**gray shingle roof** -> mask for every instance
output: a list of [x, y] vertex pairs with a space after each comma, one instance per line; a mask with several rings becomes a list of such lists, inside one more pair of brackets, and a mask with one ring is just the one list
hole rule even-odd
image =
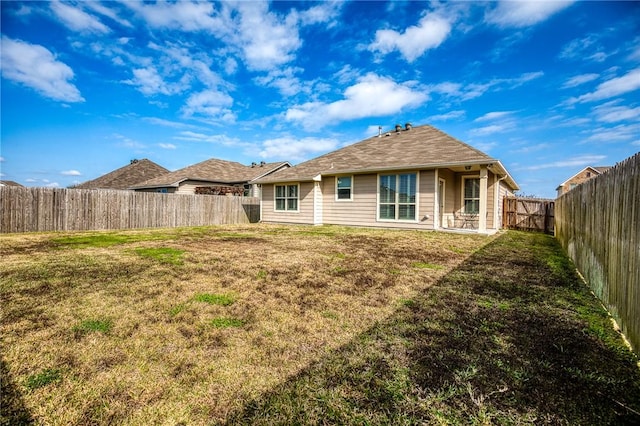
[[255, 165], [255, 167], [244, 165], [240, 163], [212, 158], [204, 161], [139, 183], [130, 188], [135, 189], [161, 187], [177, 187], [179, 183], [188, 180], [206, 181], [218, 183], [225, 183], [230, 184], [247, 182], [257, 178], [263, 176], [284, 165], [288, 165], [288, 162], [263, 163]]
[[169, 170], [147, 159], [133, 160], [129, 165], [125, 166], [92, 180], [74, 186], [74, 188], [81, 189], [125, 189], [144, 181], [168, 173]]
[[468, 145], [429, 125], [424, 125], [407, 130], [403, 128], [399, 133], [394, 130], [387, 133], [383, 133], [381, 137], [375, 136], [359, 142], [257, 180], [256, 183], [280, 182], [297, 180], [302, 181], [312, 180], [315, 176], [381, 170], [421, 168], [471, 163], [488, 163], [497, 161], [486, 154]]
[[22, 187], [24, 186], [14, 181], [8, 180], [0, 180], [0, 186], [9, 186]]

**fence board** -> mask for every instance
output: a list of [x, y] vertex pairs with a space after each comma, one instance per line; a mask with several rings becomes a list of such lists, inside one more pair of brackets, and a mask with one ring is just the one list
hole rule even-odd
[[616, 319], [637, 353], [640, 353], [640, 152], [604, 173], [578, 186], [556, 200], [556, 236], [588, 283], [590, 287]]
[[49, 188], [27, 188], [2, 186], [0, 190], [0, 233], [47, 231], [125, 229], [140, 228], [194, 226], [243, 223], [253, 223], [259, 221], [259, 199], [254, 197], [176, 194], [168, 194], [111, 190], [92, 190]]

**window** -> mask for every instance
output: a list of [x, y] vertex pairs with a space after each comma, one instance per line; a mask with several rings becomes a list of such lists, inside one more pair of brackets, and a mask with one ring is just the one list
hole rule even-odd
[[336, 177], [336, 200], [352, 200], [352, 193], [353, 177], [349, 176], [344, 176], [342, 177]]
[[479, 214], [480, 196], [480, 178], [464, 178], [464, 214]]
[[298, 187], [297, 183], [292, 185], [275, 185], [275, 211], [298, 211]]
[[414, 172], [409, 174], [387, 175], [379, 175], [379, 219], [384, 220], [416, 220], [416, 188], [417, 176]]

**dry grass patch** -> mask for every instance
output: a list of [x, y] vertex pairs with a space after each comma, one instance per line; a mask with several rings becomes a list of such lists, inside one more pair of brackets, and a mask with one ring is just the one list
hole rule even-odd
[[[6, 382], [15, 389], [15, 400], [5, 412], [27, 413], [38, 423], [83, 423], [153, 424], [164, 423], [206, 424], [224, 421], [230, 413], [243, 409], [243, 401], [257, 397], [393, 313], [395, 309], [438, 280], [491, 238], [479, 236], [327, 227], [235, 226], [91, 233], [0, 235], [2, 319], [0, 323]], [[49, 382], [42, 386], [24, 386], [31, 376], [36, 383]], [[442, 268], [414, 267], [418, 263], [437, 265]], [[56, 375], [37, 376], [48, 371]]]

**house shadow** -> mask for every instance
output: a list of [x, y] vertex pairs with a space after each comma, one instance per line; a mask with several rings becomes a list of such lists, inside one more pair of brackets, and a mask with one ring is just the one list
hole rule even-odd
[[404, 303], [394, 314], [263, 395], [246, 403], [242, 410], [231, 415], [224, 424], [452, 424], [464, 423], [640, 424], [640, 373], [635, 356], [623, 346], [606, 313], [578, 277], [572, 264], [553, 237], [539, 233], [507, 232], [478, 251], [434, 285]]
[[1, 391], [0, 406], [0, 426], [9, 426], [28, 425], [33, 424], [32, 416], [25, 406], [21, 393], [15, 381], [11, 376], [8, 367], [3, 358], [0, 357], [0, 387]]

